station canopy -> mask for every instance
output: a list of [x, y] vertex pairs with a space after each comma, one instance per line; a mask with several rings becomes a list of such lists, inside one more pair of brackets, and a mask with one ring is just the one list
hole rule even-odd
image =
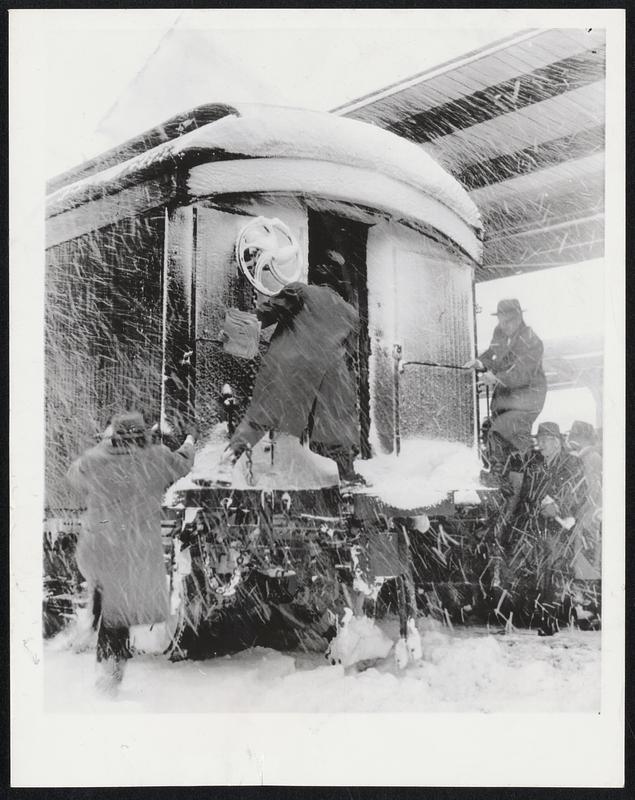
[[485, 280], [599, 258], [604, 255], [605, 32], [588, 29], [543, 29], [525, 31], [335, 109], [335, 113], [375, 124], [414, 141], [459, 180], [482, 213], [485, 234], [483, 268], [477, 271], [476, 280]]

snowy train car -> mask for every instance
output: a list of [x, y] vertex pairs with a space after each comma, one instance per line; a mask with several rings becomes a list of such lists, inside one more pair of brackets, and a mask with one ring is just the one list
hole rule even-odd
[[[429, 519], [453, 518], [455, 491], [474, 488], [478, 426], [474, 373], [461, 367], [475, 352], [473, 285], [481, 254], [480, 214], [460, 185], [416, 145], [372, 125], [320, 112], [262, 106], [213, 104], [185, 113], [49, 182], [47, 200], [46, 403], [46, 492], [51, 529], [74, 507], [63, 476], [71, 460], [101, 434], [113, 412], [134, 407], [178, 433], [195, 421], [201, 435], [194, 472], [172, 490], [167, 501], [180, 536], [172, 581], [187, 584], [184, 616], [200, 640], [201, 627], [256, 586], [259, 596], [302, 625], [296, 599], [309, 594], [307, 615], [317, 614], [316, 573], [353, 576], [351, 585], [374, 598], [382, 578], [396, 574], [413, 553], [405, 531], [429, 531]], [[236, 466], [234, 485], [225, 491], [209, 485], [208, 474], [226, 443], [229, 430], [248, 405], [261, 358], [267, 348], [267, 330], [254, 353], [231, 351], [226, 331], [235, 312], [252, 312], [258, 302], [292, 279], [310, 283], [327, 250], [337, 250], [346, 260], [349, 299], [362, 321], [353, 349], [360, 437], [359, 469], [371, 483], [364, 492], [342, 496], [333, 463], [312, 453], [304, 442], [273, 432]], [[258, 243], [265, 237], [274, 253], [263, 272]], [[325, 609], [336, 591], [324, 589]], [[275, 259], [286, 247], [293, 257]]]

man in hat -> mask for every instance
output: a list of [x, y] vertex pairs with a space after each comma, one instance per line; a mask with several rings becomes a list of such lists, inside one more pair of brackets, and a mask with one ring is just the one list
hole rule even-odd
[[166, 621], [169, 613], [167, 582], [161, 535], [161, 500], [167, 487], [190, 470], [194, 456], [194, 440], [192, 434], [187, 436], [183, 445], [174, 453], [165, 445], [155, 443], [142, 415], [136, 411], [114, 415], [102, 441], [87, 451], [70, 466], [67, 478], [86, 507], [76, 553], [78, 565], [92, 592], [94, 624], [97, 629], [98, 688], [111, 694], [117, 692], [126, 661], [130, 656], [128, 645], [129, 629], [132, 625], [149, 624]]
[[526, 614], [529, 622], [537, 612], [540, 624], [539, 632], [546, 636], [557, 631], [557, 620], [563, 616], [563, 602], [569, 597], [568, 584], [572, 577], [572, 563], [575, 550], [575, 529], [586, 495], [586, 484], [582, 465], [579, 459], [566, 450], [558, 424], [544, 421], [538, 427], [536, 438], [537, 451], [529, 457], [524, 471], [517, 514], [511, 526], [510, 534], [507, 538], [507, 567], [510, 572], [511, 594], [517, 598], [520, 615]]
[[348, 485], [361, 482], [352, 465], [359, 448], [359, 427], [357, 418], [355, 377], [347, 363], [348, 341], [357, 331], [359, 323], [356, 311], [342, 296], [345, 285], [343, 274], [345, 263], [342, 254], [330, 250], [315, 270], [315, 284], [291, 283], [258, 307], [257, 315], [264, 327], [277, 324], [256, 380], [250, 405], [232, 437], [213, 476], [214, 483], [231, 486], [234, 465], [243, 452], [253, 447], [267, 431], [273, 430], [301, 437], [308, 426], [311, 448], [336, 461], [341, 485]]
[[[495, 315], [498, 319], [489, 348], [478, 358], [468, 362], [466, 366], [482, 371], [479, 383], [493, 388], [490, 411], [491, 425], [488, 435], [488, 445], [491, 476], [497, 484], [502, 477], [518, 471], [519, 457], [523, 457], [532, 446], [531, 427], [544, 406], [546, 394], [546, 379], [542, 368], [543, 346], [542, 342], [530, 327], [525, 324], [522, 309], [518, 300], [514, 298], [499, 300]], [[511, 464], [512, 456], [516, 456], [517, 465]]]

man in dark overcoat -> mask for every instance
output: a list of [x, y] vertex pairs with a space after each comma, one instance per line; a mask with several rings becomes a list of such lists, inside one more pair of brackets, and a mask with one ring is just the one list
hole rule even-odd
[[214, 476], [215, 483], [230, 484], [233, 466], [242, 453], [256, 444], [266, 432], [272, 430], [300, 437], [308, 426], [311, 448], [336, 461], [341, 482], [353, 482], [357, 480], [353, 467], [353, 460], [359, 448], [359, 427], [356, 408], [356, 378], [349, 365], [349, 345], [359, 326], [358, 316], [352, 305], [345, 301], [339, 292], [344, 258], [336, 251], [328, 251], [323, 263], [316, 267], [316, 284], [291, 283], [258, 307], [257, 315], [263, 326], [277, 325], [257, 377], [250, 405], [231, 439]]
[[498, 302], [496, 314], [498, 321], [489, 347], [481, 356], [465, 365], [484, 371], [479, 379], [483, 385], [494, 387], [490, 411], [491, 425], [488, 435], [488, 446], [492, 473], [500, 478], [509, 466], [510, 455], [524, 456], [532, 445], [531, 433], [532, 425], [542, 410], [546, 395], [546, 379], [542, 368], [543, 346], [542, 342], [532, 329], [525, 324], [520, 304], [517, 299], [504, 299]]
[[536, 437], [537, 450], [528, 457], [524, 471], [519, 503], [507, 543], [507, 567], [513, 594], [518, 602], [518, 610], [531, 618], [537, 614], [539, 629], [543, 634], [556, 632], [558, 618], [562, 616], [562, 606], [570, 595], [573, 579], [577, 537], [576, 531], [587, 491], [583, 467], [579, 459], [566, 449], [558, 425], [552, 421], [539, 424]]
[[576, 528], [577, 536], [573, 568], [575, 580], [575, 609], [578, 625], [587, 628], [598, 628], [600, 623], [601, 589], [601, 536], [602, 514], [602, 457], [599, 451], [597, 435], [592, 425], [583, 421], [575, 420], [568, 435], [568, 444], [570, 451], [582, 461], [585, 476], [587, 493], [580, 512]]
[[173, 452], [163, 444], [154, 444], [141, 413], [128, 412], [113, 416], [108, 435], [78, 458], [70, 467], [67, 478], [86, 507], [76, 554], [78, 565], [91, 590], [95, 626], [98, 630], [97, 660], [101, 668], [97, 686], [108, 691], [114, 691], [121, 680], [125, 663], [130, 654], [128, 647], [129, 628], [134, 625], [145, 625], [167, 621], [169, 612], [167, 574], [165, 569], [161, 529], [161, 501], [167, 487], [190, 470], [194, 456], [193, 437], [189, 435], [179, 450]]

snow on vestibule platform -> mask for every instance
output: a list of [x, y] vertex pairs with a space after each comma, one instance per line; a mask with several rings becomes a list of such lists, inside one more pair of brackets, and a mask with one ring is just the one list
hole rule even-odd
[[[600, 709], [601, 633], [566, 629], [551, 638], [538, 637], [535, 632], [517, 631], [500, 636], [482, 627], [450, 630], [431, 620], [419, 619], [424, 658], [400, 672], [391, 655], [363, 671], [328, 665], [322, 654], [284, 653], [258, 647], [234, 655], [203, 661], [170, 662], [164, 655], [137, 655], [129, 662], [118, 698], [105, 700], [95, 689], [95, 651], [79, 653], [56, 646], [56, 639], [45, 643], [45, 708], [47, 712], [80, 713], [111, 713], [316, 712], [580, 712], [597, 713]], [[379, 622], [391, 639], [396, 637], [397, 621], [389, 620]]]
[[[273, 443], [273, 457], [271, 441], [266, 436], [252, 448], [251, 477], [247, 457], [244, 453], [234, 467], [232, 489], [279, 489], [295, 490], [324, 488], [338, 485], [338, 474], [335, 462], [314, 453], [300, 443], [299, 438], [277, 433]], [[170, 507], [179, 502], [179, 493], [200, 487], [199, 481], [210, 480], [229, 441], [226, 422], [217, 424], [197, 446], [194, 463], [190, 473], [173, 484], [165, 495], [164, 503]]]
[[423, 507], [433, 507], [445, 501], [450, 493], [458, 489], [463, 491], [481, 488], [479, 477], [481, 466], [476, 450], [458, 442], [424, 439], [402, 440], [400, 456], [392, 454], [380, 455], [370, 459], [356, 461], [356, 468], [370, 484], [369, 492], [383, 501], [386, 505], [407, 510]]
[[[370, 484], [366, 491], [387, 505], [404, 510], [435, 506], [445, 501], [451, 492], [456, 492], [463, 501], [480, 502], [475, 490], [483, 488], [479, 482], [480, 464], [476, 450], [460, 443], [442, 440], [412, 439], [403, 442], [400, 455], [386, 454], [355, 462], [355, 468]], [[295, 437], [277, 433], [273, 443], [265, 436], [252, 450], [251, 477], [246, 456], [241, 456], [234, 469], [232, 487], [236, 489], [269, 489], [294, 490], [326, 488], [339, 485], [336, 463], [313, 452]], [[197, 481], [205, 481], [211, 477], [228, 442], [226, 423], [218, 423], [199, 445], [191, 472], [172, 486], [166, 494], [165, 504], [172, 507], [179, 502], [181, 492], [200, 487]]]

